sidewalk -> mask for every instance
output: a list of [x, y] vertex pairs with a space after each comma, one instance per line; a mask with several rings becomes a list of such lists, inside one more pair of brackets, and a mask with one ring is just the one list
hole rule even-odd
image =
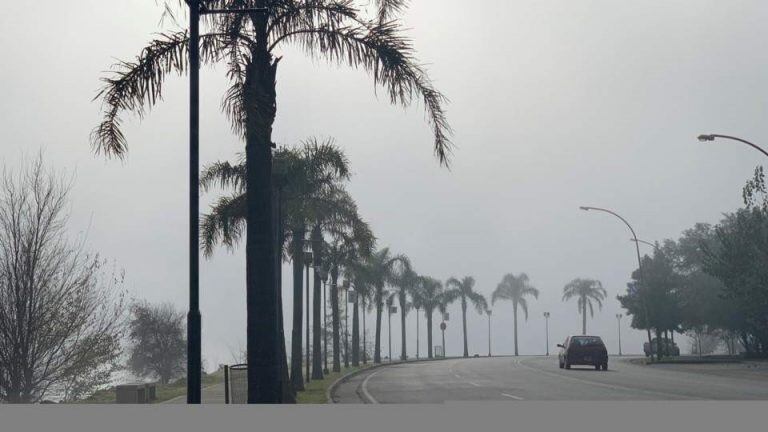
[[[225, 404], [224, 391], [224, 383], [220, 383], [205, 387], [202, 389], [201, 402], [203, 404]], [[167, 404], [186, 404], [186, 394], [163, 402]]]

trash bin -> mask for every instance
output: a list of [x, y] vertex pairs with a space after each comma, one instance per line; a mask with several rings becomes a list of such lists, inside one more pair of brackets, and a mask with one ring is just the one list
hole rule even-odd
[[116, 385], [116, 404], [141, 404], [148, 403], [147, 396], [147, 387], [145, 383], [133, 383], [129, 384]]

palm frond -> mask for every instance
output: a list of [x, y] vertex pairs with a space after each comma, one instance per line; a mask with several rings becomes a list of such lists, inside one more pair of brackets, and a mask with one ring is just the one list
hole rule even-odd
[[525, 320], [527, 321], [528, 317], [528, 309], [527, 300], [522, 297], [517, 300], [518, 305], [520, 306], [524, 313]]
[[246, 215], [246, 198], [244, 194], [239, 194], [229, 197], [222, 197], [212, 206], [209, 214], [204, 215], [201, 224], [201, 246], [206, 257], [210, 257], [216, 244], [222, 243], [231, 251], [236, 246], [244, 231]]
[[[162, 97], [162, 91], [167, 75], [174, 72], [180, 75], [188, 69], [188, 35], [186, 31], [160, 34], [158, 38], [152, 41], [142, 51], [133, 62], [122, 61], [116, 64], [110, 76], [102, 78], [104, 84], [94, 99], [101, 99], [103, 103], [103, 120], [91, 133], [91, 143], [97, 155], [102, 152], [108, 157], [113, 156], [122, 158], [127, 149], [127, 143], [121, 128], [121, 112], [126, 111], [132, 112], [142, 118], [148, 109], [154, 106]], [[200, 55], [201, 63], [212, 63], [217, 61], [229, 43], [226, 37], [220, 34], [206, 34], [200, 36]]]
[[376, 85], [380, 85], [387, 90], [391, 103], [406, 106], [410, 105], [418, 94], [424, 106], [434, 135], [434, 152], [442, 164], [448, 165], [452, 145], [449, 137], [452, 133], [445, 114], [443, 106], [448, 100], [434, 88], [425, 71], [415, 62], [410, 41], [402, 36], [400, 27], [395, 23], [389, 22], [339, 27], [325, 22], [317, 25], [310, 24], [276, 35], [270, 47], [270, 52], [284, 42], [297, 44], [309, 55], [315, 57], [323, 57], [336, 64], [345, 64], [354, 68], [361, 67], [370, 73]]

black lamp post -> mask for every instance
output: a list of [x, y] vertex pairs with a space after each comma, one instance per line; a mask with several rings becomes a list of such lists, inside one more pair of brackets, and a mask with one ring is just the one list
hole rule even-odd
[[306, 339], [305, 343], [306, 347], [306, 365], [305, 363], [306, 371], [306, 382], [310, 382], [310, 325], [310, 297], [309, 280], [310, 268], [312, 267], [313, 259], [313, 255], [308, 242], [305, 242], [304, 258], [306, 269]]
[[344, 317], [345, 327], [344, 350], [344, 356], [345, 368], [349, 368], [349, 340], [348, 315], [349, 293], [350, 286], [348, 280], [345, 280], [342, 286], [345, 293], [345, 313]]
[[321, 280], [323, 285], [323, 324], [322, 328], [323, 336], [323, 373], [328, 374], [329, 372], [327, 362], [327, 302], [326, 297], [327, 283], [328, 271], [322, 267], [319, 273], [320, 273]]
[[545, 318], [545, 324], [546, 344], [546, 356], [550, 356], [549, 352], [548, 331], [548, 321], [550, 316], [550, 312], [544, 312], [543, 315]]
[[622, 357], [621, 340], [621, 322], [622, 314], [616, 314], [616, 316], [618, 324], [618, 355]]
[[[212, 14], [243, 14], [266, 12], [267, 8], [255, 8], [228, 10], [209, 9], [203, 0], [185, 0], [190, 10], [189, 36], [189, 66], [190, 74], [189, 89], [190, 93], [189, 110], [189, 268], [189, 308], [187, 316], [187, 404], [201, 404], [201, 377], [202, 373], [201, 350], [201, 315], [199, 307], [199, 71], [200, 67], [199, 44], [199, 23], [201, 15]], [[278, 332], [277, 327], [273, 331]]]
[[488, 357], [491, 357], [491, 320], [492, 310], [488, 309], [486, 311], [488, 318]]

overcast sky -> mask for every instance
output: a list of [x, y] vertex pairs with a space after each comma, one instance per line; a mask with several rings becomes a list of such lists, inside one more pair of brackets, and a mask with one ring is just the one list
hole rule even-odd
[[[278, 144], [293, 145], [310, 136], [334, 137], [349, 155], [355, 173], [349, 188], [382, 245], [409, 256], [418, 272], [441, 279], [474, 275], [478, 290], [489, 296], [505, 273], [526, 272], [542, 295], [530, 303], [528, 322], [520, 322], [520, 354], [540, 354], [545, 350], [543, 311], [551, 311], [550, 346], [581, 329], [575, 302], [561, 303], [562, 287], [575, 276], [601, 279], [610, 297], [588, 325], [589, 333], [602, 335], [612, 352], [616, 351], [618, 300], [637, 261], [627, 228], [611, 216], [578, 211], [580, 204], [612, 208], [631, 221], [641, 238], [650, 241], [674, 238], [697, 222], [715, 222], [741, 205], [741, 188], [762, 157], [756, 151], [732, 142], [698, 143], [699, 133], [726, 133], [768, 144], [766, 119], [768, 4], [757, 0], [620, 1], [526, 0], [414, 0], [402, 19], [437, 87], [449, 97], [448, 113], [456, 144], [451, 171], [440, 167], [432, 154], [431, 134], [420, 106], [403, 110], [378, 97], [366, 73], [311, 61], [297, 50], [284, 50], [278, 78], [278, 114], [273, 137]], [[158, 29], [161, 8], [152, 0], [35, 1], [35, 5], [6, 1], [0, 21], [0, 162], [12, 166], [42, 148], [50, 165], [76, 174], [70, 224], [73, 235], [88, 229], [89, 247], [126, 269], [126, 287], [132, 294], [155, 302], [170, 301], [186, 311], [188, 282], [187, 257], [187, 81], [184, 76], [168, 80], [164, 101], [142, 121], [129, 115], [124, 123], [130, 151], [125, 163], [93, 155], [87, 135], [99, 121], [100, 105], [92, 101], [104, 72], [118, 59], [132, 59]], [[244, 247], [232, 254], [222, 250], [201, 265], [204, 358], [209, 368], [232, 360], [230, 351], [245, 345]], [[201, 162], [231, 159], [243, 148], [218, 108], [226, 84], [223, 67], [202, 70]], [[511, 304], [495, 305], [492, 327], [495, 354], [513, 352]], [[473, 311], [468, 314], [470, 354], [487, 352], [487, 321]], [[462, 354], [459, 305], [454, 305], [446, 336], [449, 355]], [[629, 329], [625, 319], [622, 337], [624, 352], [641, 352], [644, 333]], [[284, 295], [287, 334], [290, 338], [291, 299], [287, 288]], [[393, 354], [399, 355], [399, 321], [393, 320]], [[414, 315], [409, 318], [409, 352], [414, 355]], [[287, 263], [282, 277], [289, 288], [291, 279]], [[204, 211], [216, 194], [203, 196]]]

